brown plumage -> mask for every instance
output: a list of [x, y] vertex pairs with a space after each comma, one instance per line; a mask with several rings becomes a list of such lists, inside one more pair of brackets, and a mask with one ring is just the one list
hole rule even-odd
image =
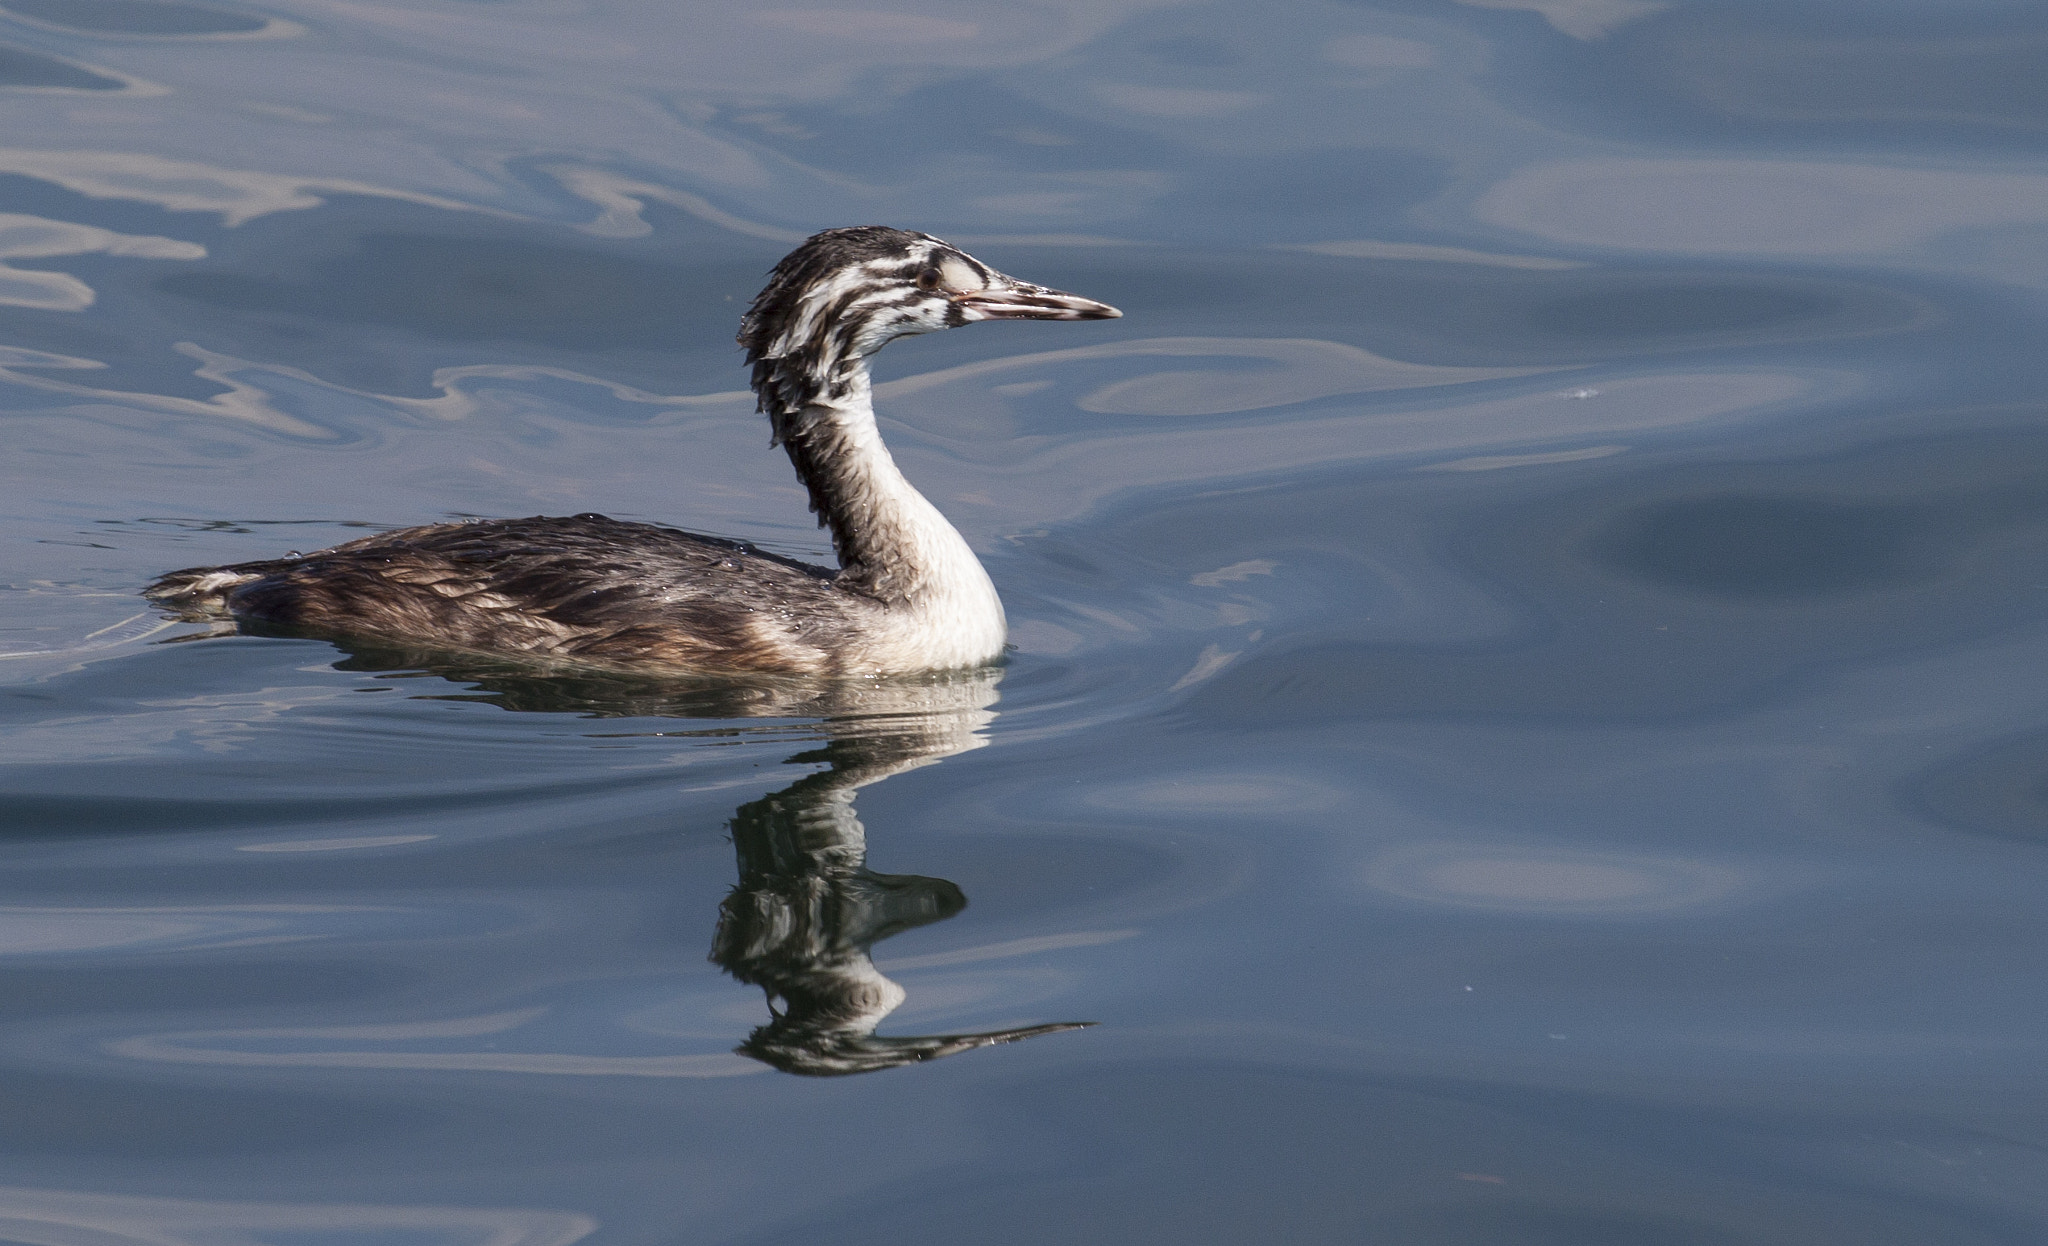
[[205, 582], [224, 571], [249, 577], [224, 595], [237, 616], [312, 635], [358, 635], [427, 639], [449, 649], [517, 654], [587, 664], [834, 674], [833, 640], [878, 608], [874, 602], [834, 589], [832, 572], [772, 555], [749, 545], [591, 514], [422, 526], [384, 533], [297, 558], [172, 573], [151, 589], [153, 599], [200, 617], [216, 613], [222, 590]]

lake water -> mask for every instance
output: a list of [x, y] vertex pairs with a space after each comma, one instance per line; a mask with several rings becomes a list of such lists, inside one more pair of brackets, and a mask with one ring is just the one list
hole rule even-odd
[[[623, 0], [0, 0], [0, 868], [0, 1240], [55, 1246], [559, 1246], [614, 1243], [1259, 1242], [1597, 1246], [2036, 1243], [2048, 1238], [2048, 685], [2048, 11], [2024, 3], [1575, 0], [763, 6]], [[873, 221], [936, 232], [1010, 273], [1120, 305], [1115, 323], [998, 325], [898, 342], [877, 359], [878, 404], [898, 460], [979, 549], [1009, 607], [1015, 650], [1000, 672], [795, 696], [712, 682], [540, 678], [511, 666], [166, 623], [136, 593], [165, 569], [276, 556], [446, 516], [605, 511], [831, 557], [749, 396], [731, 334], [767, 266], [810, 230]]]

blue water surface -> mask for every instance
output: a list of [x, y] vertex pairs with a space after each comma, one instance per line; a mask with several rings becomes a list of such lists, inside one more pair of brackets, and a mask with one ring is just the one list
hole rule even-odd
[[[1499, 0], [685, 3], [674, 0], [0, 0], [0, 1211], [0, 1241], [178, 1246], [1015, 1242], [1705, 1246], [2048, 1241], [2048, 418], [2048, 10], [1992, 0]], [[934, 232], [1017, 276], [1119, 305], [1115, 323], [998, 325], [898, 342], [877, 359], [877, 402], [896, 457], [978, 549], [1008, 604], [1015, 650], [1001, 671], [840, 690], [573, 676], [366, 643], [212, 633], [148, 609], [137, 590], [169, 568], [263, 558], [444, 517], [605, 512], [832, 556], [754, 408], [731, 334], [768, 266], [811, 230], [872, 221]]]

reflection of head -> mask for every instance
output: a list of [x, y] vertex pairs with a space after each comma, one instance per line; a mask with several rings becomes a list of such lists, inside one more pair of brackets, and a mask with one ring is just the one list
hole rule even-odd
[[872, 1071], [1077, 1027], [1062, 1023], [975, 1034], [910, 1037], [879, 1037], [873, 1030], [905, 999], [904, 989], [878, 972], [868, 954], [872, 944], [904, 930], [953, 917], [967, 904], [957, 885], [942, 879], [868, 871], [865, 836], [852, 804], [859, 787], [985, 744], [982, 730], [994, 717], [999, 668], [877, 679], [650, 677], [587, 671], [539, 672], [530, 664], [351, 642], [344, 669], [430, 673], [474, 687], [453, 699], [486, 701], [510, 710], [579, 713], [595, 717], [670, 716], [698, 719], [810, 719], [822, 746], [790, 757], [790, 763], [824, 766], [787, 787], [739, 807], [731, 823], [740, 879], [722, 906], [710, 958], [738, 980], [764, 988], [773, 1017], [735, 1050], [788, 1072], [824, 1076]]
[[953, 917], [967, 904], [957, 886], [943, 879], [874, 873], [865, 867], [865, 835], [852, 806], [856, 786], [945, 755], [916, 748], [957, 750], [977, 742], [929, 721], [916, 729], [916, 715], [893, 714], [860, 720], [867, 727], [833, 737], [823, 749], [792, 760], [828, 762], [829, 768], [738, 809], [731, 825], [741, 878], [724, 903], [710, 958], [737, 979], [764, 988], [773, 1017], [736, 1050], [787, 1072], [825, 1076], [878, 1070], [1078, 1026], [1057, 1024], [978, 1034], [894, 1038], [877, 1036], [873, 1030], [906, 998], [902, 988], [875, 969], [868, 952], [872, 944], [904, 930]]
[[864, 869], [849, 806], [826, 795], [824, 804], [842, 810], [856, 837], [829, 844], [813, 833], [808, 850], [796, 847], [786, 830], [761, 826], [762, 806], [772, 805], [787, 813], [805, 805], [790, 789], [743, 808], [733, 827], [744, 863], [751, 849], [794, 869], [746, 874], [724, 903], [710, 958], [739, 980], [763, 987], [774, 1016], [736, 1050], [787, 1072], [820, 1076], [867, 1072], [1073, 1027], [1059, 1024], [979, 1034], [895, 1038], [877, 1036], [873, 1031], [905, 998], [905, 990], [875, 969], [867, 950], [875, 942], [906, 929], [952, 917], [966, 905], [965, 896], [949, 881], [911, 875], [882, 875]]

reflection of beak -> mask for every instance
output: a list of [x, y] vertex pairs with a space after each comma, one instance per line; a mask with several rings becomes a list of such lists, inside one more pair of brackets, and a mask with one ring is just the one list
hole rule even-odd
[[1123, 314], [1112, 306], [1086, 298], [1017, 281], [999, 276], [982, 290], [955, 296], [954, 303], [966, 312], [968, 320], [1008, 319], [1085, 320], [1119, 318]]
[[863, 1032], [836, 1030], [807, 1031], [783, 1019], [756, 1030], [735, 1052], [793, 1074], [822, 1077], [865, 1073], [938, 1059], [969, 1050], [1019, 1041], [1037, 1036], [1087, 1028], [1095, 1023], [1054, 1023], [978, 1034], [914, 1037], [885, 1037]]

